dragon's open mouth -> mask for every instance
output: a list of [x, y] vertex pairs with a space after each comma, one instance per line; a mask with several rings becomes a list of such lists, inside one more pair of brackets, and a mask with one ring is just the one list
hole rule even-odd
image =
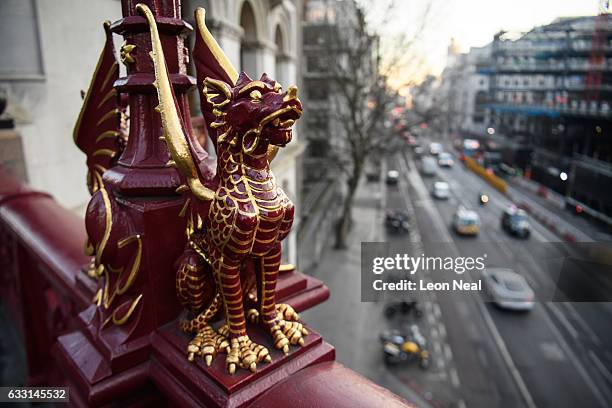
[[301, 110], [295, 106], [287, 106], [289, 107], [282, 108], [263, 119], [260, 126], [263, 126], [263, 130], [269, 134], [271, 144], [279, 146], [284, 146], [291, 141], [292, 135], [292, 127], [297, 119], [301, 116]]

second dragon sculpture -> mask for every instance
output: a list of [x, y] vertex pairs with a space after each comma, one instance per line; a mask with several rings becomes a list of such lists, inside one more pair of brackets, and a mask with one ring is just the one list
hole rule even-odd
[[[190, 318], [182, 322], [182, 329], [194, 336], [188, 346], [188, 358], [192, 360], [200, 355], [209, 366], [218, 353], [226, 353], [226, 368], [231, 375], [239, 368], [255, 371], [258, 363], [271, 361], [269, 350], [252, 341], [247, 334], [247, 320], [261, 325], [271, 335], [274, 347], [287, 353], [290, 345], [303, 345], [307, 331], [298, 320], [299, 316], [289, 305], [276, 304], [275, 293], [281, 258], [281, 242], [290, 232], [294, 215], [294, 206], [276, 182], [269, 165], [278, 148], [291, 142], [293, 124], [301, 116], [302, 108], [294, 85], [284, 91], [278, 83], [264, 75], [258, 80], [253, 80], [244, 73], [238, 74], [206, 27], [203, 8], [196, 11], [196, 42], [193, 54], [197, 72], [202, 111], [216, 151], [216, 163], [202, 150], [181, 118], [170, 80], [154, 15], [147, 6], [138, 5], [137, 9], [147, 20], [151, 34], [152, 50], [151, 55], [155, 68], [155, 79], [163, 128], [163, 137], [172, 157], [168, 165], [177, 168], [184, 183], [178, 190], [186, 200], [181, 215], [188, 218], [187, 247], [177, 263], [177, 294], [190, 313]], [[218, 331], [210, 324], [217, 314], [224, 314], [225, 324]], [[249, 308], [251, 300], [255, 308]]]

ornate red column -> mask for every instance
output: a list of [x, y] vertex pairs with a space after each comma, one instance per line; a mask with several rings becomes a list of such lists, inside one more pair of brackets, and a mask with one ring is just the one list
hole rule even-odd
[[[78, 315], [79, 329], [59, 337], [54, 350], [54, 355], [71, 388], [74, 405], [100, 406], [113, 402], [128, 405], [158, 401], [163, 397], [177, 403], [218, 406], [232, 405], [237, 401], [247, 402], [266, 391], [268, 386], [250, 387], [253, 382], [280, 380], [313, 363], [333, 359], [333, 348], [324, 342], [318, 334], [313, 332], [304, 348], [288, 356], [275, 356], [275, 363], [254, 374], [227, 375], [220, 358], [213, 367], [188, 363], [185, 352], [189, 338], [179, 331], [177, 318], [182, 309], [177, 300], [174, 263], [185, 247], [186, 218], [180, 216], [183, 202], [175, 191], [180, 184], [177, 170], [167, 165], [170, 157], [162, 137], [162, 123], [156, 108], [158, 104], [153, 63], [150, 57], [151, 39], [147, 22], [136, 10], [137, 3], [145, 4], [153, 11], [159, 32], [171, 83], [186, 130], [191, 131], [187, 93], [196, 81], [186, 74], [187, 52], [183, 41], [192, 28], [181, 19], [180, 0], [122, 0], [123, 18], [110, 26], [111, 31], [125, 38], [120, 54], [128, 73], [114, 82], [115, 92], [128, 97], [129, 133], [126, 146], [105, 171], [88, 207], [86, 219], [92, 253], [100, 276], [98, 290], [91, 305]], [[277, 288], [277, 299], [288, 301], [300, 311], [327, 298], [328, 292], [321, 282], [289, 270], [280, 277]], [[94, 125], [107, 120], [107, 115], [86, 119], [82, 129], [99, 129]], [[92, 105], [102, 106], [108, 99], [97, 94]], [[108, 149], [87, 152], [89, 158]]]
[[[124, 60], [127, 70], [127, 76], [119, 79], [114, 85], [118, 92], [129, 94], [129, 106], [130, 128], [127, 146], [116, 166], [105, 173], [104, 179], [124, 196], [175, 196], [175, 190], [180, 184], [176, 170], [166, 166], [169, 155], [164, 143], [160, 142], [161, 130], [160, 116], [153, 110], [157, 105], [157, 96], [153, 83], [155, 78], [153, 65], [150, 57], [151, 43], [146, 20], [136, 12], [136, 5], [140, 3], [148, 5], [156, 16], [170, 76], [182, 114], [189, 118], [188, 100], [185, 93], [195, 84], [194, 79], [186, 74], [186, 63], [189, 57], [184, 44], [184, 38], [192, 29], [189, 24], [181, 19], [180, 0], [122, 0], [123, 19], [113, 24], [111, 30], [116, 33], [123, 35], [126, 45], [131, 45], [130, 60]], [[190, 120], [185, 120], [186, 124], [190, 127]]]

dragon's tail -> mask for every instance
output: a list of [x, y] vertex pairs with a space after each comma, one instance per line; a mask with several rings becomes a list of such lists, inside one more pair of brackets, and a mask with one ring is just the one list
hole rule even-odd
[[201, 312], [194, 318], [190, 320], [186, 319], [181, 322], [181, 330], [187, 333], [195, 333], [203, 331], [208, 324], [211, 319], [218, 311], [222, 303], [221, 295], [218, 291], [209, 306]]

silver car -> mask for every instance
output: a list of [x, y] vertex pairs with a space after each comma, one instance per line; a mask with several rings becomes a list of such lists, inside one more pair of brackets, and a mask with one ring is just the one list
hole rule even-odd
[[433, 186], [432, 193], [433, 197], [440, 200], [445, 200], [449, 198], [450, 196], [450, 187], [448, 183], [444, 181], [436, 181]]
[[485, 286], [493, 302], [498, 306], [504, 309], [530, 311], [534, 306], [534, 293], [527, 282], [522, 276], [510, 269], [500, 268], [490, 268], [483, 272]]

